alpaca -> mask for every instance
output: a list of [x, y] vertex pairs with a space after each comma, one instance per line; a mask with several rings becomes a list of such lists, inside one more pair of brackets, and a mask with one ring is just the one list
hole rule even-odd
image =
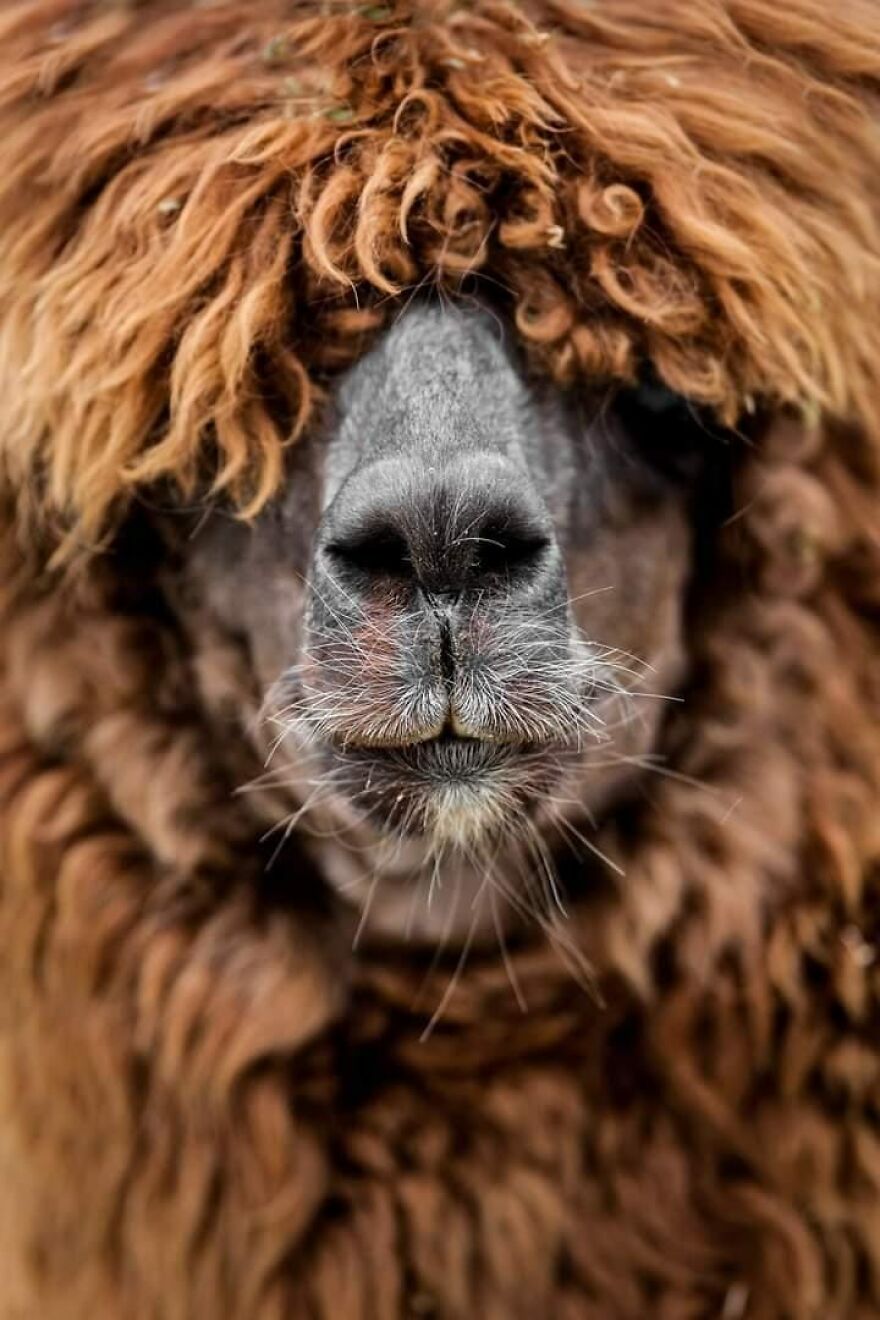
[[[379, 933], [448, 945], [494, 934], [529, 914], [556, 941], [565, 941], [553, 914], [564, 912], [550, 855], [562, 836], [588, 856], [593, 845], [579, 834], [625, 795], [650, 763], [666, 692], [681, 686], [685, 597], [697, 590], [690, 579], [692, 505], [708, 518], [710, 484], [697, 478], [708, 435], [670, 398], [652, 413], [631, 390], [585, 419], [586, 398], [534, 394], [486, 313], [439, 307], [408, 311], [338, 384], [327, 416], [287, 468], [280, 496], [248, 525], [217, 513], [164, 518], [168, 588], [199, 655], [204, 637], [240, 635], [259, 682], [229, 697], [243, 741], [252, 733], [261, 754], [248, 790], [263, 797], [267, 831], [282, 825], [272, 869], [281, 867], [290, 835], [319, 834], [319, 868], [332, 886], [360, 910], [363, 937]], [[720, 486], [724, 449], [706, 463]], [[579, 856], [582, 883], [591, 874]]]
[[880, 191], [880, 11], [867, 0], [657, 0], [403, 0], [373, 5], [293, 0], [17, 0], [0, 17], [0, 385], [0, 921], [4, 937], [0, 1042], [0, 1313], [14, 1317], [446, 1318], [633, 1320], [641, 1316], [864, 1320], [880, 1311], [878, 1096], [880, 769], [878, 598]]

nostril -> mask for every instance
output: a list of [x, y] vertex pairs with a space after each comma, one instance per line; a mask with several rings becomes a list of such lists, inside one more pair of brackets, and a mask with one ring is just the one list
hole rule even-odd
[[418, 581], [434, 594], [458, 594], [467, 583], [477, 585], [488, 579], [527, 576], [530, 570], [539, 566], [551, 542], [545, 534], [499, 524], [490, 526], [473, 535], [454, 537], [443, 546], [442, 538], [436, 538], [429, 556], [419, 555], [419, 563], [414, 560], [412, 548], [402, 534], [389, 526], [335, 538], [326, 544], [325, 553], [338, 572], [362, 580], [387, 578], [402, 581]]
[[474, 575], [480, 577], [518, 573], [537, 565], [550, 543], [548, 537], [542, 534], [519, 532], [502, 527], [490, 528], [486, 529], [477, 537], [473, 562]]
[[339, 492], [320, 531], [320, 554], [326, 573], [356, 593], [369, 593], [372, 586], [387, 586], [399, 594], [418, 588], [433, 597], [484, 589], [506, 593], [520, 588], [527, 591], [556, 565], [555, 540], [550, 516], [527, 474], [492, 455], [481, 454], [438, 471], [401, 460], [389, 468], [378, 464], [364, 468]]
[[347, 571], [375, 577], [384, 576], [402, 578], [413, 577], [413, 567], [408, 545], [403, 537], [392, 528], [382, 528], [359, 533], [332, 541], [326, 545], [325, 550], [330, 559]]

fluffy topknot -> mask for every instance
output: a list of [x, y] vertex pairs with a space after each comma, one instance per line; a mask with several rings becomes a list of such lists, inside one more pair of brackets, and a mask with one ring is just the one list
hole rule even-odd
[[822, 0], [620, 0], [603, 7], [576, 0], [343, 2], [170, 3], [166, 0], [34, 0], [10, 6], [0, 23], [5, 72], [0, 91], [0, 389], [4, 401], [3, 462], [8, 479], [44, 512], [91, 540], [106, 531], [136, 487], [168, 478], [188, 497], [211, 486], [253, 514], [277, 486], [285, 447], [307, 422], [322, 371], [351, 361], [400, 295], [428, 282], [456, 290], [469, 273], [479, 271], [506, 304], [541, 366], [562, 380], [631, 378], [648, 359], [671, 387], [733, 419], [760, 398], [874, 420], [873, 376], [880, 354], [880, 152], [880, 11], [869, 1], [834, 8]]

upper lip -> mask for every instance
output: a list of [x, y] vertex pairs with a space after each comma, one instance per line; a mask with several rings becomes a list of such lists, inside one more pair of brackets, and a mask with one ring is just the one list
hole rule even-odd
[[449, 715], [445, 723], [426, 728], [409, 730], [404, 737], [399, 733], [384, 738], [381, 734], [368, 736], [360, 735], [335, 739], [342, 748], [368, 748], [380, 751], [393, 751], [431, 744], [447, 745], [462, 744], [497, 744], [518, 743], [519, 739], [505, 738], [501, 733], [494, 736], [481, 732], [472, 732], [459, 723], [455, 715]]
[[482, 736], [464, 732], [456, 726], [453, 718], [433, 737], [422, 741], [444, 745], [452, 745], [462, 743], [475, 743], [491, 741]]
[[535, 745], [521, 741], [513, 742], [477, 738], [461, 737], [452, 732], [445, 731], [438, 736], [423, 740], [371, 748], [352, 746], [349, 750], [355, 755], [363, 755], [369, 752], [390, 764], [426, 769], [435, 765], [466, 770], [491, 762], [508, 760], [509, 754], [533, 750]]

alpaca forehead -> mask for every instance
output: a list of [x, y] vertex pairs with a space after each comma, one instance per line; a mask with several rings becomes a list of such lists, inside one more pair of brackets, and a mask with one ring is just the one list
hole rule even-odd
[[366, 374], [388, 408], [410, 405], [413, 384], [438, 380], [443, 386], [430, 401], [455, 410], [455, 400], [465, 400], [469, 411], [480, 405], [485, 410], [500, 402], [509, 411], [509, 400], [516, 397], [517, 374], [511, 359], [509, 327], [483, 307], [444, 303], [405, 308], [365, 357], [350, 373], [349, 381], [339, 389], [342, 406], [348, 405], [352, 395], [363, 388], [361, 382]]
[[542, 426], [522, 374], [499, 340], [499, 327], [486, 314], [445, 307], [407, 312], [349, 373], [338, 388], [339, 410], [325, 447], [325, 503], [331, 503], [344, 479], [360, 467], [371, 467], [371, 481], [395, 483], [401, 458], [406, 460], [408, 473], [420, 468], [440, 473], [451, 463], [465, 464], [470, 456], [479, 458], [471, 480], [458, 488], [463, 496], [478, 478], [484, 486], [501, 460], [515, 463], [527, 481], [532, 468], [551, 445], [546, 426]]

